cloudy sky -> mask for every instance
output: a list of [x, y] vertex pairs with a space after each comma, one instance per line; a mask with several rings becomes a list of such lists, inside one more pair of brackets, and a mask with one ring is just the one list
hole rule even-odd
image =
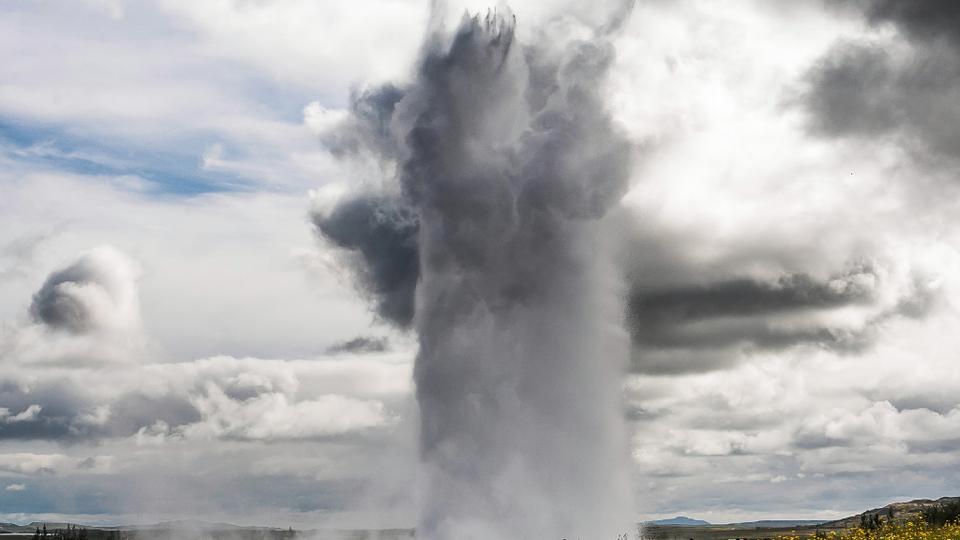
[[[94, 523], [141, 522], [187, 517], [281, 526], [411, 526], [415, 516], [416, 413], [411, 375], [417, 340], [403, 327], [412, 307], [395, 298], [356, 293], [386, 275], [400, 291], [417, 277], [392, 276], [408, 254], [394, 245], [382, 274], [359, 276], [344, 265], [352, 240], [329, 234], [330, 198], [358, 182], [375, 182], [383, 167], [331, 134], [368, 88], [411, 80], [430, 15], [426, 0], [232, 0], [56, 1], [0, 0], [0, 521], [68, 519]], [[615, 216], [617, 265], [624, 282], [625, 325], [634, 344], [624, 391], [636, 519], [686, 514], [713, 521], [783, 517], [839, 517], [899, 499], [960, 495], [960, 222], [957, 192], [960, 187], [960, 7], [948, 0], [640, 1], [612, 39], [617, 57], [598, 90], [634, 152], [629, 190]], [[559, 0], [513, 5], [521, 41], [558, 16], [590, 19], [590, 10]], [[470, 1], [451, 8], [485, 9], [487, 3]]]

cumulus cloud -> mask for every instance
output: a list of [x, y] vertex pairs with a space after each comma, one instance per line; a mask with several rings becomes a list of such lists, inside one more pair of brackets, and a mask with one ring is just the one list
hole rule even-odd
[[[641, 56], [614, 72], [617, 113], [631, 134], [649, 147], [626, 200], [630, 211], [622, 215], [620, 248], [629, 302], [626, 318], [634, 343], [633, 366], [637, 372], [660, 375], [728, 370], [767, 353], [828, 350], [842, 358], [868, 354], [884, 337], [890, 322], [901, 319], [928, 319], [938, 303], [953, 294], [946, 284], [954, 258], [951, 195], [934, 172], [913, 166], [904, 147], [889, 137], [870, 142], [856, 137], [845, 144], [810, 133], [808, 111], [786, 106], [841, 35], [879, 37], [855, 18], [847, 19], [813, 4], [765, 9], [746, 1], [722, 10], [694, 1], [675, 7], [644, 5], [617, 45]], [[870, 99], [852, 91], [857, 106], [842, 106], [822, 118], [832, 122]], [[749, 52], [761, 42], [778, 43], [775, 56]], [[701, 40], [684, 40], [685, 32], [699, 33]], [[797, 26], [787, 29], [783, 22], [789, 18]], [[730, 60], [741, 53], [750, 60]]]
[[359, 338], [333, 348], [344, 364], [326, 357], [296, 361], [241, 359], [221, 357], [176, 363], [157, 363], [143, 345], [146, 338], [139, 311], [137, 265], [113, 247], [100, 247], [82, 255], [74, 262], [50, 274], [33, 296], [29, 308], [31, 320], [11, 329], [4, 337], [2, 362], [7, 366], [0, 380], [0, 440], [93, 441], [132, 437], [163, 442], [169, 439], [284, 440], [330, 438], [393, 424], [400, 397], [409, 392], [405, 364], [397, 361], [404, 353], [347, 361], [342, 357], [386, 350], [386, 339]]
[[9, 423], [27, 422], [35, 420], [42, 408], [40, 405], [32, 404], [22, 411], [16, 414], [11, 414], [9, 409], [0, 407], [0, 423]]
[[[955, 411], [960, 402], [955, 391], [960, 381], [954, 374], [948, 354], [942, 353], [943, 338], [929, 339], [940, 332], [936, 329], [956, 323], [956, 313], [939, 310], [921, 320], [906, 318], [888, 320], [881, 336], [868, 351], [842, 356], [828, 349], [757, 352], [748, 362], [731, 365], [722, 370], [652, 377], [645, 375], [632, 376], [628, 388], [638, 438], [634, 457], [649, 485], [674, 487], [678, 492], [665, 503], [646, 496], [646, 504], [666, 510], [690, 504], [683, 499], [696, 490], [699, 480], [708, 477], [729, 492], [767, 493], [773, 498], [763, 506], [788, 508], [797, 502], [791, 497], [781, 498], [761, 484], [783, 475], [795, 490], [819, 497], [832, 486], [845, 490], [841, 501], [862, 501], [868, 507], [872, 489], [881, 489], [871, 478], [879, 472], [936, 490], [956, 480], [954, 447], [960, 419]], [[860, 489], [843, 488], [850, 479], [873, 487]], [[906, 466], [912, 473], [901, 473]]]
[[341, 351], [336, 359], [287, 361], [222, 357], [178, 363], [115, 367], [106, 372], [97, 368], [74, 368], [68, 375], [21, 369], [4, 375], [0, 401], [0, 439], [28, 440], [91, 441], [134, 436], [142, 440], [193, 439], [256, 440], [271, 441], [335, 437], [393, 425], [409, 391], [409, 366], [392, 358], [344, 360], [341, 355], [357, 352]]
[[209, 384], [204, 392], [191, 398], [191, 402], [202, 417], [202, 421], [183, 427], [183, 435], [189, 437], [211, 437], [227, 439], [258, 440], [314, 439], [341, 435], [386, 425], [391, 422], [384, 410], [383, 404], [377, 401], [363, 400], [336, 394], [326, 394], [313, 399], [305, 399], [293, 402], [282, 392], [266, 392], [242, 400], [232, 398], [214, 384]]
[[871, 403], [859, 410], [836, 410], [806, 418], [798, 428], [794, 441], [797, 446], [808, 448], [847, 447], [858, 447], [884, 445], [909, 445], [911, 449], [921, 453], [943, 451], [960, 441], [960, 406], [943, 414], [923, 408], [899, 410], [886, 400]]
[[[844, 3], [850, 18], [808, 3], [766, 8], [750, 1], [717, 6], [699, 1], [671, 5], [642, 4], [617, 45], [632, 56], [613, 76], [617, 116], [631, 133], [652, 146], [634, 176], [621, 228], [634, 372], [627, 381], [627, 414], [633, 424], [638, 506], [650, 515], [686, 512], [700, 516], [766, 513], [818, 513], [807, 500], [831, 501], [844, 510], [875, 506], [897, 497], [884, 486], [896, 483], [902, 492], [949, 491], [956, 479], [957, 454], [947, 451], [954, 437], [957, 378], [940, 331], [955, 324], [957, 311], [955, 194], [941, 166], [953, 158], [943, 151], [930, 168], [933, 144], [906, 122], [951, 114], [933, 94], [916, 91], [909, 119], [899, 108], [904, 98], [888, 94], [901, 66], [912, 68], [893, 86], [920, 85], [940, 67], [945, 81], [953, 74], [948, 55], [954, 39], [932, 29], [927, 39], [911, 35], [902, 22], [867, 19], [865, 9], [876, 2]], [[810, 100], [794, 108], [797, 86], [810, 88], [831, 62], [879, 75], [855, 78], [869, 88], [845, 90], [847, 72], [836, 73], [842, 99], [814, 114]], [[873, 56], [847, 60], [842, 50], [870, 50]], [[938, 3], [892, 3], [886, 7], [894, 11]], [[923, 425], [932, 440], [908, 425]]]
[[92, 250], [67, 267], [52, 273], [34, 296], [30, 308], [31, 315], [38, 322], [55, 331], [64, 331], [80, 334], [138, 329], [140, 322], [139, 303], [136, 285], [138, 270], [131, 260], [114, 248], [106, 246]]
[[27, 475], [48, 474], [52, 474], [69, 462], [69, 458], [62, 454], [43, 454], [26, 452], [14, 453], [0, 454], [0, 471]]
[[0, 349], [4, 354], [3, 361], [8, 364], [25, 363], [76, 366], [123, 362], [135, 362], [143, 360], [146, 353], [146, 342], [141, 320], [138, 285], [139, 271], [138, 265], [117, 249], [109, 246], [102, 246], [85, 253], [74, 262], [51, 273], [32, 297], [29, 309], [32, 324], [23, 324], [10, 329], [0, 336]]

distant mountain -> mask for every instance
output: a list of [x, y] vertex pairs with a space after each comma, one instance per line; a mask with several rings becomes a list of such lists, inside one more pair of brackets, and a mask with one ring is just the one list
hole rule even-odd
[[729, 526], [748, 528], [784, 528], [789, 527], [812, 526], [820, 525], [825, 523], [829, 520], [797, 520], [783, 519], [781, 520], [762, 520], [746, 522], [731, 523]]
[[177, 520], [161, 522], [154, 524], [130, 526], [129, 529], [151, 529], [174, 530], [220, 531], [239, 530], [274, 530], [277, 528], [252, 526], [244, 526], [221, 522], [210, 522], [195, 519], [191, 520]]
[[863, 519], [872, 519], [875, 515], [881, 521], [893, 520], [900, 521], [912, 519], [920, 515], [924, 510], [942, 506], [960, 501], [960, 497], [943, 497], [938, 499], [917, 499], [905, 502], [894, 502], [882, 507], [868, 510], [858, 514], [836, 520], [795, 520], [787, 519], [765, 520], [714, 525], [702, 520], [693, 519], [683, 516], [679, 516], [675, 518], [649, 521], [643, 524], [655, 526], [709, 526], [716, 528], [747, 529], [780, 528], [819, 528], [825, 530], [833, 530], [854, 528], [860, 526]]
[[678, 516], [674, 518], [648, 521], [644, 524], [653, 525], [685, 526], [706, 526], [711, 524], [706, 521], [682, 516]]
[[648, 521], [643, 524], [657, 526], [700, 526], [698, 527], [708, 526], [726, 528], [780, 528], [793, 527], [816, 526], [827, 522], [827, 520], [793, 520], [789, 519], [767, 520], [721, 524], [713, 524], [703, 520], [695, 519], [684, 516], [679, 516], [674, 518]]
[[33, 530], [26, 526], [17, 525], [13, 523], [4, 522], [0, 524], [0, 534], [19, 533], [29, 532], [33, 532]]

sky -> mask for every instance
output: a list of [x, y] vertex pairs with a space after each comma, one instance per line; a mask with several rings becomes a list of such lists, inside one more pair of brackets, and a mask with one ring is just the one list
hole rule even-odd
[[[402, 299], [418, 276], [351, 272], [361, 241], [331, 235], [330, 202], [352, 186], [379, 182], [384, 165], [335, 135], [374, 88], [411, 81], [431, 12], [427, 1], [110, 0], [58, 1], [0, 0], [0, 521], [65, 520], [111, 524], [194, 518], [276, 526], [393, 527], [413, 525], [417, 503], [417, 412], [412, 375], [417, 339], [406, 327], [415, 307]], [[623, 291], [623, 324], [633, 347], [623, 385], [624, 415], [630, 435], [630, 483], [636, 519], [687, 515], [716, 522], [787, 517], [833, 519], [898, 500], [960, 495], [960, 245], [957, 190], [960, 161], [960, 9], [950, 1], [837, 0], [767, 1], [639, 0], [611, 40], [616, 57], [597, 90], [634, 153], [628, 188], [609, 234]], [[560, 17], [590, 19], [595, 9], [560, 0], [514, 4], [519, 41], [535, 39], [537, 26]], [[411, 271], [406, 250], [387, 250], [391, 272]], [[386, 276], [399, 288], [400, 304], [385, 303], [377, 282]], [[450, 18], [487, 4], [451, 1]]]

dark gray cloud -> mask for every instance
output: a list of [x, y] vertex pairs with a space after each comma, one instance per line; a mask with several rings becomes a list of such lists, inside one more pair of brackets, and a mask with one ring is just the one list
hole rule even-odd
[[[684, 326], [711, 319], [762, 317], [768, 315], [806, 310], [830, 308], [871, 301], [873, 288], [853, 282], [819, 282], [803, 274], [786, 276], [772, 283], [743, 279], [673, 289], [648, 291], [634, 290], [627, 305], [634, 338], [638, 343], [656, 346], [696, 346], [713, 347], [746, 340], [759, 344], [780, 345], [782, 341], [790, 341], [789, 333], [779, 336], [774, 332], [756, 328], [757, 334], [735, 334], [727, 332], [697, 334], [684, 332]], [[796, 336], [798, 340], [809, 339], [807, 332]]]
[[935, 40], [942, 38], [960, 40], [960, 6], [954, 0], [930, 0], [914, 1], [892, 0], [860, 0], [859, 3], [867, 17], [873, 23], [893, 23], [912, 39], [923, 41]]
[[111, 247], [105, 246], [90, 251], [68, 266], [50, 274], [41, 287], [34, 295], [30, 307], [30, 313], [34, 320], [50, 329], [78, 334], [103, 329], [132, 329], [139, 324], [139, 312], [134, 264], [124, 255]]
[[895, 28], [902, 43], [909, 47], [899, 52], [880, 41], [839, 42], [809, 72], [803, 101], [810, 114], [810, 126], [814, 132], [829, 136], [892, 137], [920, 159], [954, 164], [960, 148], [960, 111], [955, 105], [960, 95], [960, 6], [950, 1], [905, 2], [893, 0], [866, 0], [855, 2], [839, 2], [844, 6], [851, 7], [872, 26], [890, 25]]
[[401, 327], [410, 326], [414, 316], [414, 296], [419, 273], [419, 259], [417, 242], [418, 216], [398, 199], [387, 195], [357, 194], [344, 200], [328, 213], [314, 212], [312, 216], [313, 225], [320, 236], [346, 252], [345, 262], [354, 276], [358, 289], [371, 299], [379, 316]]
[[384, 337], [370, 336], [359, 336], [349, 340], [334, 344], [327, 348], [327, 353], [362, 353], [383, 352], [388, 350], [390, 346], [388, 338]]
[[[277, 360], [272, 366], [222, 357], [193, 363], [156, 365], [130, 370], [117, 369], [108, 374], [98, 370], [77, 371], [67, 375], [43, 373], [28, 382], [12, 379], [0, 382], [0, 440], [43, 440], [67, 443], [89, 443], [134, 436], [139, 440], [160, 444], [169, 439], [203, 439], [279, 441], [290, 440], [350, 440], [367, 436], [370, 430], [392, 425], [380, 397], [384, 396], [382, 387], [370, 390], [376, 395], [368, 397], [348, 397], [340, 394], [351, 390], [352, 380], [360, 380], [370, 370], [360, 368], [354, 375], [327, 380], [328, 390], [321, 394], [297, 394], [297, 377]], [[319, 380], [308, 376], [310, 371], [327, 378], [337, 362], [329, 358], [327, 366], [318, 366], [313, 362], [299, 361], [300, 375], [315, 383]]]
[[813, 90], [809, 95], [807, 104], [812, 114], [813, 127], [819, 132], [831, 135], [866, 134], [881, 134], [894, 129], [904, 121], [903, 104], [899, 99], [896, 79], [898, 75], [887, 53], [883, 50], [867, 44], [843, 43], [836, 46], [810, 74], [810, 83]]
[[[841, 352], [861, 351], [873, 342], [877, 324], [893, 316], [920, 317], [926, 313], [934, 298], [932, 292], [919, 286], [905, 294], [891, 306], [876, 305], [885, 278], [870, 266], [861, 266], [823, 281], [806, 274], [789, 274], [771, 282], [748, 279], [736, 279], [703, 284], [649, 289], [636, 285], [629, 296], [627, 316], [635, 347], [633, 367], [640, 372], [660, 374], [706, 371], [733, 366], [750, 350], [783, 349], [804, 344], [825, 347]], [[860, 306], [868, 311], [860, 327], [838, 326], [819, 316], [833, 310]], [[778, 324], [778, 319], [787, 319], [790, 323]]]
[[721, 348], [687, 347], [653, 347], [634, 343], [630, 366], [633, 372], [649, 375], [674, 375], [710, 372], [730, 368], [739, 364], [743, 359], [743, 353], [740, 349], [732, 347]]
[[885, 399], [899, 410], [916, 409], [927, 409], [945, 415], [955, 408], [960, 407], [960, 397], [947, 389], [937, 389], [928, 389], [921, 392], [905, 393], [904, 395], [891, 397], [885, 393], [875, 391], [866, 393], [866, 397], [875, 401]]
[[0, 439], [49, 439], [58, 440], [78, 438], [76, 431], [70, 429], [74, 420], [86, 403], [85, 398], [69, 388], [56, 386], [41, 388], [34, 392], [27, 393], [14, 389], [8, 389], [0, 393], [0, 406], [15, 414], [26, 410], [33, 405], [40, 405], [40, 411], [29, 420], [0, 423]]
[[41, 288], [34, 296], [30, 308], [30, 312], [34, 319], [54, 329], [62, 329], [74, 332], [82, 332], [92, 329], [94, 316], [89, 306], [70, 289], [98, 284], [98, 275], [92, 268], [82, 265], [73, 265], [50, 275]]
[[54, 440], [64, 442], [78, 442], [113, 437], [125, 437], [135, 434], [141, 428], [160, 421], [175, 427], [200, 420], [200, 414], [186, 395], [146, 396], [134, 389], [106, 404], [69, 379], [50, 378], [26, 390], [21, 385], [12, 383], [4, 384], [0, 390], [0, 408], [6, 408], [14, 414], [35, 405], [41, 409], [28, 420], [13, 422], [0, 422], [0, 439], [41, 440]]
[[87, 457], [77, 463], [76, 467], [80, 470], [89, 470], [93, 469], [97, 466], [97, 462], [96, 458], [92, 457]]
[[817, 281], [806, 275], [791, 275], [783, 277], [772, 283], [765, 283], [747, 279], [734, 280], [706, 285], [665, 291], [635, 292], [630, 304], [631, 311], [646, 321], [663, 321], [672, 324], [677, 322], [721, 316], [748, 316], [811, 308], [828, 308], [855, 302], [868, 302], [872, 292], [870, 287], [856, 283], [843, 282], [838, 285]]

